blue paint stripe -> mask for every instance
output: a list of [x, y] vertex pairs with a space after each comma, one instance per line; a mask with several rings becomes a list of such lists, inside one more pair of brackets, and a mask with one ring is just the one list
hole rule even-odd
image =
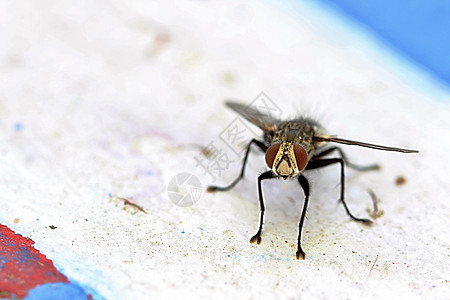
[[434, 0], [421, 1], [417, 0], [366, 0], [362, 1], [348, 0], [314, 0], [338, 9], [359, 22], [365, 25], [381, 40], [427, 70], [442, 82], [450, 86], [450, 1]]
[[73, 283], [47, 283], [39, 286], [29, 291], [29, 293], [25, 300], [36, 300], [59, 299], [83, 300], [90, 299], [104, 299], [96, 294], [88, 293], [81, 287]]
[[63, 299], [84, 300], [88, 299], [88, 294], [86, 294], [82, 288], [76, 285], [70, 283], [66, 284], [67, 283], [47, 283], [49, 284], [44, 284], [37, 287], [31, 290], [28, 295], [25, 299], [28, 300], [58, 299]]

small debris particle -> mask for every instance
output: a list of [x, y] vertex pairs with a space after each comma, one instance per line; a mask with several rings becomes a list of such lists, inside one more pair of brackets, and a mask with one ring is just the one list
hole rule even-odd
[[186, 233], [184, 232], [186, 231], [181, 231], [182, 234]]
[[19, 222], [19, 218], [15, 218], [14, 221], [14, 223], [18, 223]]
[[53, 230], [57, 228], [56, 226], [52, 225], [50, 225], [49, 228]]
[[397, 177], [395, 181], [395, 183], [397, 186], [401, 186], [405, 184], [407, 180], [405, 179], [407, 178], [401, 175], [400, 175], [398, 176]]
[[376, 265], [377, 261], [379, 257], [378, 255], [377, 255], [374, 261], [374, 263], [373, 263], [368, 275], [368, 279], [370, 277], [371, 273]]
[[142, 208], [142, 207], [128, 199], [120, 197], [118, 197], [116, 198], [123, 201], [125, 205], [129, 205], [136, 208], [137, 209], [142, 212], [146, 214], [148, 213]]
[[214, 159], [217, 154], [213, 149], [210, 149], [206, 147], [202, 147], [201, 150], [201, 154], [207, 158]]

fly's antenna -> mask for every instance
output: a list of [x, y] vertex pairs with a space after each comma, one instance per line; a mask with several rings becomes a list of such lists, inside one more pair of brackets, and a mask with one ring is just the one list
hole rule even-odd
[[370, 148], [380, 150], [388, 151], [392, 151], [406, 153], [417, 153], [420, 151], [401, 148], [394, 147], [390, 147], [379, 145], [350, 140], [338, 138], [336, 137], [323, 137], [315, 136], [313, 141], [322, 142], [331, 142], [349, 145], [353, 145]]

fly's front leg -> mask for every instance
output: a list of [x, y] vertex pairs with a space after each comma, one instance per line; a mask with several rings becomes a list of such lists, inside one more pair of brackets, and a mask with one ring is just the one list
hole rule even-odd
[[261, 150], [265, 152], [266, 151], [268, 147], [262, 142], [255, 139], [252, 139], [248, 145], [247, 148], [242, 167], [240, 174], [232, 183], [227, 186], [223, 187], [215, 186], [208, 186], [207, 188], [207, 192], [224, 191], [230, 190], [232, 188], [244, 177], [245, 168], [247, 161], [248, 156], [250, 152], [251, 146], [253, 143], [257, 145]]
[[299, 225], [298, 240], [298, 245], [296, 254], [296, 258], [300, 260], [300, 257], [305, 260], [305, 253], [302, 249], [301, 244], [301, 239], [302, 229], [304, 221], [306, 214], [310, 193], [308, 180], [301, 173], [298, 178], [298, 180], [304, 192], [305, 198], [302, 213], [300, 219]]
[[353, 215], [350, 211], [346, 203], [344, 198], [345, 188], [345, 180], [344, 163], [344, 159], [342, 158], [331, 158], [329, 159], [321, 159], [311, 160], [308, 164], [305, 169], [308, 170], [320, 168], [333, 164], [338, 163], [340, 163], [341, 167], [341, 187], [340, 200], [344, 206], [345, 209], [348, 215], [354, 220], [369, 225], [373, 223], [371, 220], [363, 218], [358, 218]]
[[250, 243], [255, 243], [260, 244], [261, 242], [261, 237], [265, 208], [263, 198], [261, 183], [262, 180], [274, 178], [272, 171], [268, 171], [263, 173], [258, 177], [258, 189], [260, 208], [260, 219], [259, 228], [256, 234], [250, 239]]

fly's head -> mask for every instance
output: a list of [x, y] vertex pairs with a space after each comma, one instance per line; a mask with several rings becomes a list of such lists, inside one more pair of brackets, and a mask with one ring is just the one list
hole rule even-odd
[[294, 143], [283, 142], [281, 143], [277, 143], [272, 145], [267, 149], [265, 157], [266, 163], [275, 175], [281, 177], [285, 180], [292, 177], [296, 176], [302, 172], [306, 166], [308, 162], [308, 155], [306, 151], [303, 147], [299, 145]]

